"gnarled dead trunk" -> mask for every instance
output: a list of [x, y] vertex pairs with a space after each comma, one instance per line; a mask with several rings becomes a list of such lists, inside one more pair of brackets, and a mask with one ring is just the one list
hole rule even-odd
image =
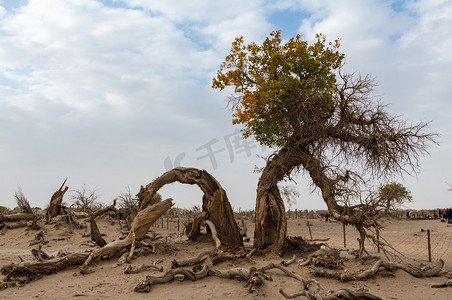
[[90, 230], [91, 240], [95, 242], [98, 246], [102, 247], [106, 245], [107, 245], [106, 241], [103, 239], [100, 232], [96, 222], [95, 219], [96, 218], [101, 215], [109, 211], [114, 211], [117, 215], [118, 213], [115, 207], [116, 205], [116, 199], [113, 199], [113, 204], [97, 211], [91, 214], [89, 218], [90, 218]]
[[194, 168], [187, 168], [179, 167], [164, 173], [145, 187], [141, 189], [137, 196], [140, 202], [140, 210], [146, 208], [157, 191], [163, 186], [170, 183], [177, 182], [188, 184], [196, 184], [204, 192], [202, 210], [208, 212], [208, 219], [216, 226], [218, 237], [225, 248], [230, 249], [234, 248], [238, 246], [243, 246], [243, 240], [240, 234], [240, 230], [235, 221], [233, 212], [227, 197], [226, 193], [218, 182], [207, 171]]
[[46, 213], [46, 218], [48, 222], [51, 218], [58, 216], [61, 210], [61, 205], [63, 198], [64, 194], [68, 191], [68, 186], [64, 187], [65, 184], [67, 180], [67, 177], [59, 189], [52, 195], [50, 203]]
[[284, 179], [284, 177], [289, 175], [293, 168], [300, 164], [299, 159], [294, 153], [296, 153], [296, 144], [288, 144], [279, 150], [268, 162], [263, 171], [258, 183], [255, 214], [255, 225], [254, 248], [260, 249], [264, 249], [270, 246], [275, 247], [275, 250], [282, 251], [284, 250], [287, 227], [287, 222], [285, 214], [285, 206], [278, 187], [278, 183]]

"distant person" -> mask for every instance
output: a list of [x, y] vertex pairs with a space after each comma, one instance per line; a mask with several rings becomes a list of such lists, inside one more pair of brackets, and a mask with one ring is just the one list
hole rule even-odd
[[452, 218], [452, 208], [448, 208], [448, 210], [447, 208], [443, 217], [446, 219], [447, 219], [448, 222], [450, 222]]
[[329, 217], [330, 217], [329, 213], [326, 213], [325, 216], [325, 222], [328, 222], [329, 221]]
[[408, 218], [410, 218], [410, 213], [411, 212], [407, 211], [406, 216]]

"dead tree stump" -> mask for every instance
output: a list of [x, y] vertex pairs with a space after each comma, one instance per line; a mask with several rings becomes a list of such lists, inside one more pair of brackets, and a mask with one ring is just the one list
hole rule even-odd
[[66, 178], [60, 188], [52, 195], [49, 206], [46, 213], [46, 217], [47, 221], [59, 215], [61, 210], [61, 205], [63, 198], [64, 194], [68, 191], [68, 186], [64, 187], [65, 184], [67, 180], [67, 178]]

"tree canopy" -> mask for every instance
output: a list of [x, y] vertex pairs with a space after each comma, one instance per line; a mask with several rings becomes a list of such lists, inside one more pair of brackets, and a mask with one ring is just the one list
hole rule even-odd
[[381, 201], [386, 202], [386, 206], [387, 210], [396, 205], [400, 205], [406, 202], [411, 202], [413, 198], [412, 199], [411, 193], [406, 187], [399, 183], [393, 181], [385, 185], [380, 186], [379, 191], [379, 197]]
[[274, 31], [259, 45], [255, 43], [245, 44], [243, 37], [237, 38], [233, 43], [229, 54], [221, 65], [213, 82], [213, 87], [221, 90], [233, 86], [234, 92], [229, 99], [233, 112], [233, 123], [243, 125], [242, 133], [246, 137], [253, 135], [259, 143], [272, 147], [275, 151], [268, 159], [258, 184], [256, 210], [255, 246], [261, 248], [275, 243], [279, 249], [283, 247], [286, 228], [285, 209], [277, 183], [290, 177], [293, 172], [301, 170], [310, 176], [315, 187], [319, 189], [331, 215], [342, 222], [356, 225], [364, 240], [365, 235], [364, 228], [375, 226], [375, 219], [379, 214], [375, 200], [361, 194], [368, 181], [380, 180], [405, 173], [417, 172], [419, 158], [426, 153], [430, 142], [435, 142], [435, 134], [429, 131], [428, 122], [409, 123], [400, 117], [390, 114], [384, 105], [372, 95], [376, 84], [373, 78], [355, 73], [345, 73], [341, 70], [345, 55], [339, 52], [340, 41], [328, 42], [323, 34], [319, 34], [311, 45], [299, 35], [283, 43], [280, 31]]
[[283, 45], [280, 31], [275, 31], [260, 45], [253, 43], [245, 45], [242, 37], [236, 39], [232, 45], [231, 52], [221, 65], [216, 78], [213, 79], [213, 87], [221, 90], [229, 86], [234, 86], [234, 91], [240, 96], [230, 98], [234, 108], [233, 123], [245, 125], [243, 132], [245, 137], [252, 135], [262, 144], [272, 147], [284, 145], [291, 134], [298, 129], [303, 121], [295, 116], [307, 110], [312, 110], [311, 118], [327, 118], [334, 104], [333, 95], [336, 79], [334, 71], [341, 66], [344, 55], [338, 52], [339, 40], [328, 44], [324, 35], [319, 34], [315, 43], [310, 45], [298, 35]]

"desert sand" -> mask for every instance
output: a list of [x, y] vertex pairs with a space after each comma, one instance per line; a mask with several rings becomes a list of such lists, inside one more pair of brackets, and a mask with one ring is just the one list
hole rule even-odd
[[[283, 274], [280, 270], [274, 269], [268, 272], [274, 281], [268, 281], [254, 293], [249, 293], [243, 282], [237, 279], [225, 279], [209, 276], [196, 281], [185, 280], [155, 285], [149, 293], [138, 293], [134, 291], [135, 286], [148, 275], [158, 276], [165, 274], [156, 270], [150, 270], [135, 274], [123, 274], [128, 264], [115, 267], [118, 257], [107, 260], [103, 260], [90, 266], [91, 274], [81, 275], [78, 267], [73, 267], [18, 287], [11, 287], [0, 291], [0, 299], [286, 299], [278, 292], [283, 289], [290, 294], [300, 291], [300, 285], [298, 281]], [[449, 278], [443, 277], [415, 278], [400, 269], [393, 273], [384, 272], [367, 281], [342, 282], [333, 279], [315, 278], [323, 288], [322, 293], [347, 288], [357, 291], [365, 291], [387, 299], [452, 299], [452, 287], [440, 288], [431, 288], [432, 284], [444, 283]], [[155, 247], [155, 253], [135, 256], [130, 263], [133, 267], [153, 263], [168, 270], [173, 259], [194, 257], [204, 250], [214, 249], [216, 243], [208, 236], [195, 241], [188, 240], [182, 232], [182, 221], [178, 232], [177, 227], [177, 219], [169, 219], [164, 219], [163, 228], [151, 227], [149, 235], [157, 237], [152, 242]], [[432, 236], [432, 242], [436, 243], [445, 235], [449, 241], [452, 234], [452, 227], [438, 220], [402, 220], [393, 219], [385, 221], [386, 229], [380, 235], [385, 238], [409, 258], [428, 259], [425, 240], [425, 230], [430, 229]], [[95, 246], [89, 243], [88, 229], [71, 228], [66, 222], [60, 222], [43, 226], [46, 242], [41, 249], [49, 255], [56, 255], [59, 251], [76, 252], [93, 250]], [[38, 247], [29, 245], [38, 232], [24, 228], [4, 230], [0, 237], [0, 266], [23, 260], [34, 260], [30, 250]], [[311, 223], [311, 233], [314, 239], [329, 239], [323, 242], [332, 247], [343, 248], [343, 226], [333, 221], [328, 223], [318, 219], [288, 219], [288, 236], [300, 236], [311, 239], [306, 222]], [[309, 253], [295, 252], [282, 257], [275, 254], [269, 254], [231, 261], [226, 261], [216, 265], [218, 269], [261, 267], [271, 262], [277, 263], [291, 258], [295, 253], [297, 260], [305, 258]], [[105, 234], [104, 239], [110, 242], [122, 236], [118, 222], [109, 216], [98, 217], [99, 232]], [[356, 271], [369, 269], [375, 261], [358, 262], [346, 251], [341, 251], [341, 255], [344, 259], [344, 270]], [[451, 261], [448, 256], [452, 250], [445, 246], [432, 255], [434, 260], [445, 255], [445, 271], [451, 270]], [[302, 267], [295, 263], [287, 267], [290, 271], [295, 272], [306, 279], [314, 278], [310, 271], [310, 267]], [[346, 227], [346, 236], [347, 248], [356, 250], [357, 244], [356, 239], [357, 235], [353, 228]], [[251, 249], [254, 225], [247, 219], [248, 235], [251, 239], [244, 244], [247, 249]], [[373, 254], [381, 254], [366, 241], [369, 252]], [[304, 296], [296, 299], [306, 299]]]

